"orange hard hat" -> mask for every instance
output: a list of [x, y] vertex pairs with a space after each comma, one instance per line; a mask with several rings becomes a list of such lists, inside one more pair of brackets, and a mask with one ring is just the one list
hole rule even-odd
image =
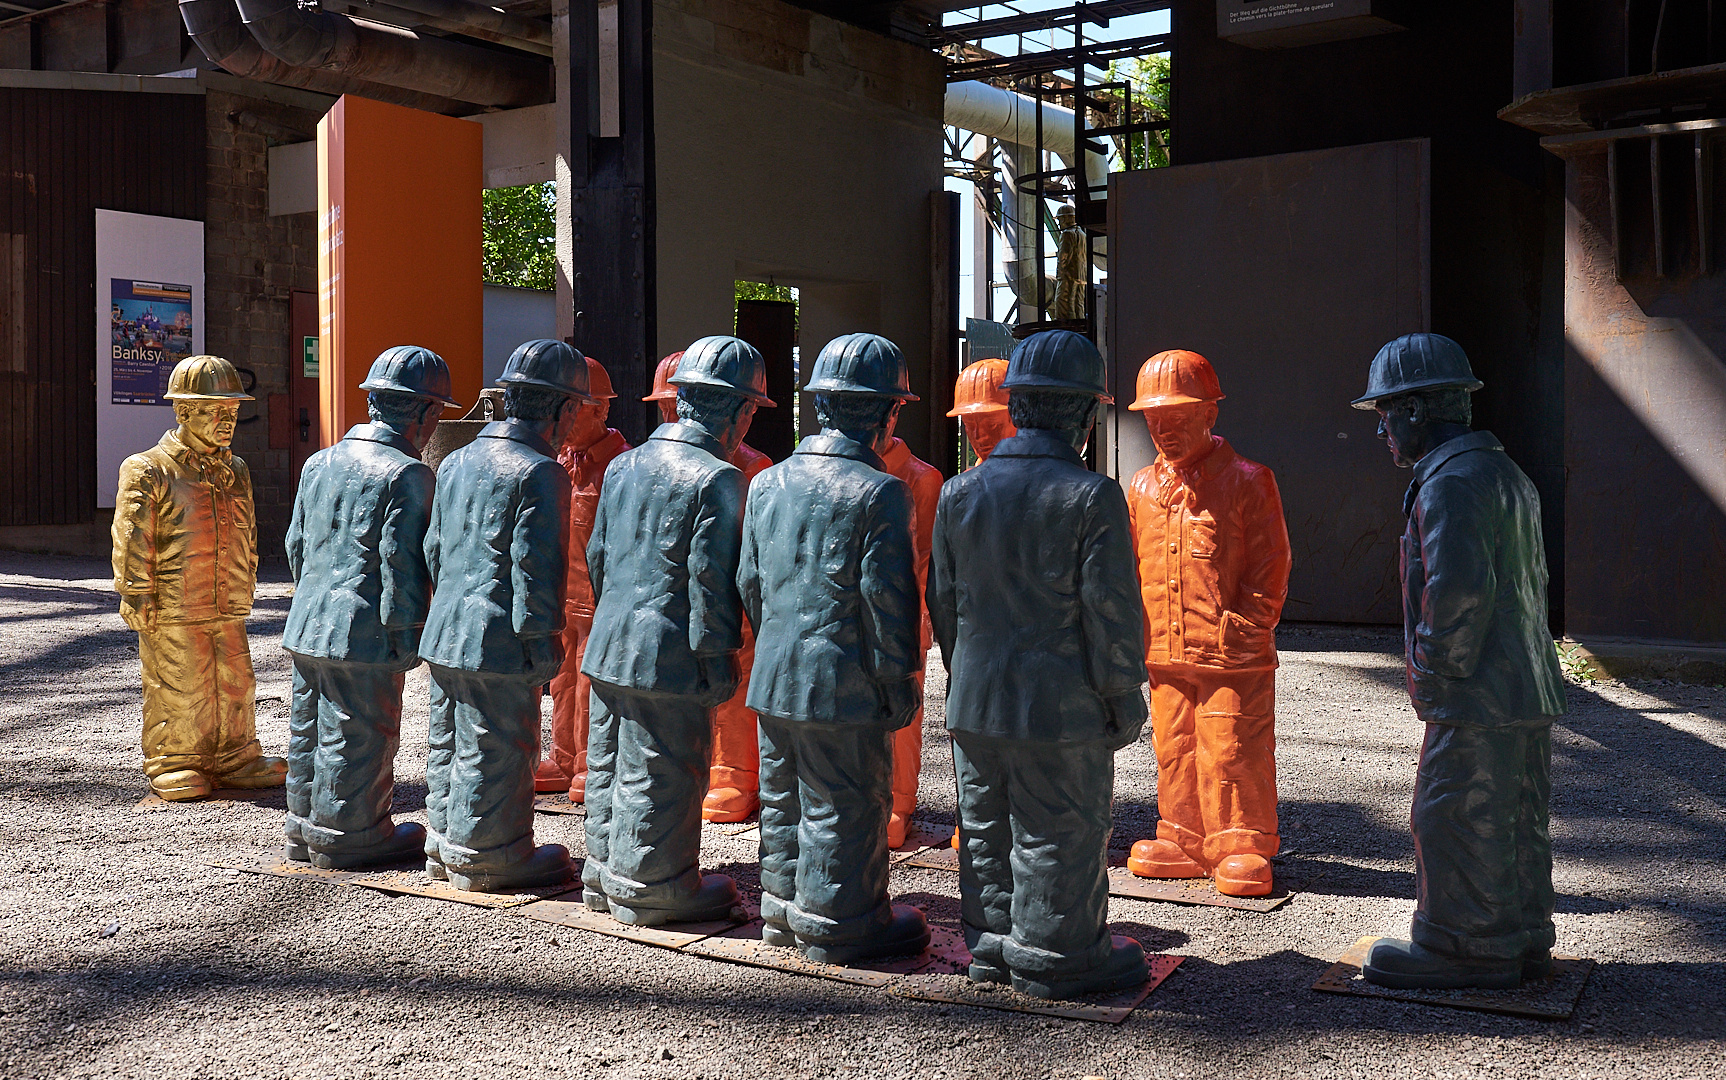
[[955, 389], [954, 408], [945, 414], [949, 417], [1004, 411], [1008, 410], [1008, 392], [1001, 386], [1008, 369], [1008, 361], [1000, 358], [986, 358], [974, 362], [963, 369], [957, 379]]
[[589, 397], [596, 399], [611, 399], [617, 396], [613, 388], [609, 375], [604, 367], [591, 356], [587, 356], [586, 360], [589, 372]]
[[646, 401], [653, 401], [675, 399], [677, 395], [677, 388], [668, 381], [676, 372], [679, 362], [683, 355], [683, 351], [678, 351], [663, 358], [659, 363], [655, 372], [652, 392], [641, 400]]
[[1186, 403], [1216, 401], [1224, 398], [1219, 381], [1209, 361], [1195, 352], [1177, 349], [1165, 351], [1153, 356], [1144, 363], [1137, 377], [1136, 398], [1128, 407], [1133, 411]]

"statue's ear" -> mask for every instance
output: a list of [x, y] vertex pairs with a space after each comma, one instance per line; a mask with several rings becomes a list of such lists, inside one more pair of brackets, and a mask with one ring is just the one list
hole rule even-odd
[[1429, 418], [1428, 404], [1425, 397], [1418, 395], [1411, 395], [1407, 402], [1407, 406], [1410, 423], [1417, 426], [1425, 424]]

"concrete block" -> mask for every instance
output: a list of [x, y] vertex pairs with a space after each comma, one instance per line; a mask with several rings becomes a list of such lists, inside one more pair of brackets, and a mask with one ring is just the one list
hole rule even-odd
[[1726, 645], [1697, 645], [1684, 643], [1589, 637], [1574, 639], [1566, 637], [1560, 644], [1560, 651], [1581, 662], [1584, 670], [1596, 677], [1614, 678], [1668, 679], [1682, 682], [1718, 686], [1726, 683]]
[[715, 30], [715, 51], [721, 56], [741, 62], [794, 75], [802, 74], [804, 52], [769, 36], [725, 26], [717, 26]]

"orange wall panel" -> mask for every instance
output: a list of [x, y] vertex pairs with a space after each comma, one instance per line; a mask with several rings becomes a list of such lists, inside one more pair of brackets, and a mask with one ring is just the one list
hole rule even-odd
[[420, 345], [436, 352], [450, 364], [454, 397], [465, 407], [474, 403], [483, 383], [483, 318], [481, 222], [482, 128], [473, 122], [345, 95], [318, 124], [320, 389], [323, 442], [327, 447], [366, 417], [366, 393], [358, 387], [375, 356], [393, 345]]

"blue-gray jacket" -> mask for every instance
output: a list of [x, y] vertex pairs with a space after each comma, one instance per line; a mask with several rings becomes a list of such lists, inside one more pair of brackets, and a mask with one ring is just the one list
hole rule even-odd
[[286, 541], [287, 557], [296, 586], [282, 645], [296, 655], [404, 670], [418, 664], [417, 647], [431, 597], [431, 581], [423, 550], [433, 500], [434, 476], [410, 442], [387, 426], [368, 423], [354, 426], [339, 442], [310, 456], [303, 468]]
[[896, 727], [905, 719], [895, 713], [886, 686], [904, 682], [924, 667], [920, 646], [920, 612], [911, 533], [912, 505], [909, 486], [885, 471], [885, 463], [866, 446], [845, 436], [821, 434], [804, 438], [791, 457], [759, 474], [750, 486], [738, 582], [757, 640], [746, 704], [757, 713], [787, 720]]
[[928, 594], [929, 617], [949, 672], [947, 729], [994, 737], [1053, 742], [1105, 741], [1119, 748], [1137, 738], [1147, 715], [1140, 687], [1146, 682], [1143, 618], [1127, 504], [1118, 482], [1087, 470], [1073, 446], [1054, 434], [1028, 429], [1001, 442], [987, 461], [945, 483], [936, 515]]
[[586, 560], [596, 602], [593, 627], [585, 649], [582, 671], [591, 679], [619, 687], [664, 694], [701, 695], [712, 691], [701, 662], [723, 660], [742, 646], [741, 607], [735, 583], [746, 483], [743, 473], [727, 461], [722, 444], [696, 425], [682, 421], [661, 425], [644, 444], [618, 456], [607, 468]]
[[1566, 712], [1561, 670], [1547, 622], [1547, 572], [1536, 489], [1489, 431], [1479, 431], [1444, 442], [1417, 462], [1405, 505], [1408, 521], [1401, 552], [1409, 691], [1417, 714], [1423, 722], [1460, 726], [1493, 727], [1532, 722]]
[[549, 682], [561, 664], [571, 484], [567, 472], [554, 460], [552, 448], [525, 422], [508, 419], [487, 424], [472, 443], [445, 457], [439, 468], [432, 516], [425, 542], [426, 560], [436, 585], [419, 652], [430, 663], [459, 670], [525, 677], [537, 683]]

